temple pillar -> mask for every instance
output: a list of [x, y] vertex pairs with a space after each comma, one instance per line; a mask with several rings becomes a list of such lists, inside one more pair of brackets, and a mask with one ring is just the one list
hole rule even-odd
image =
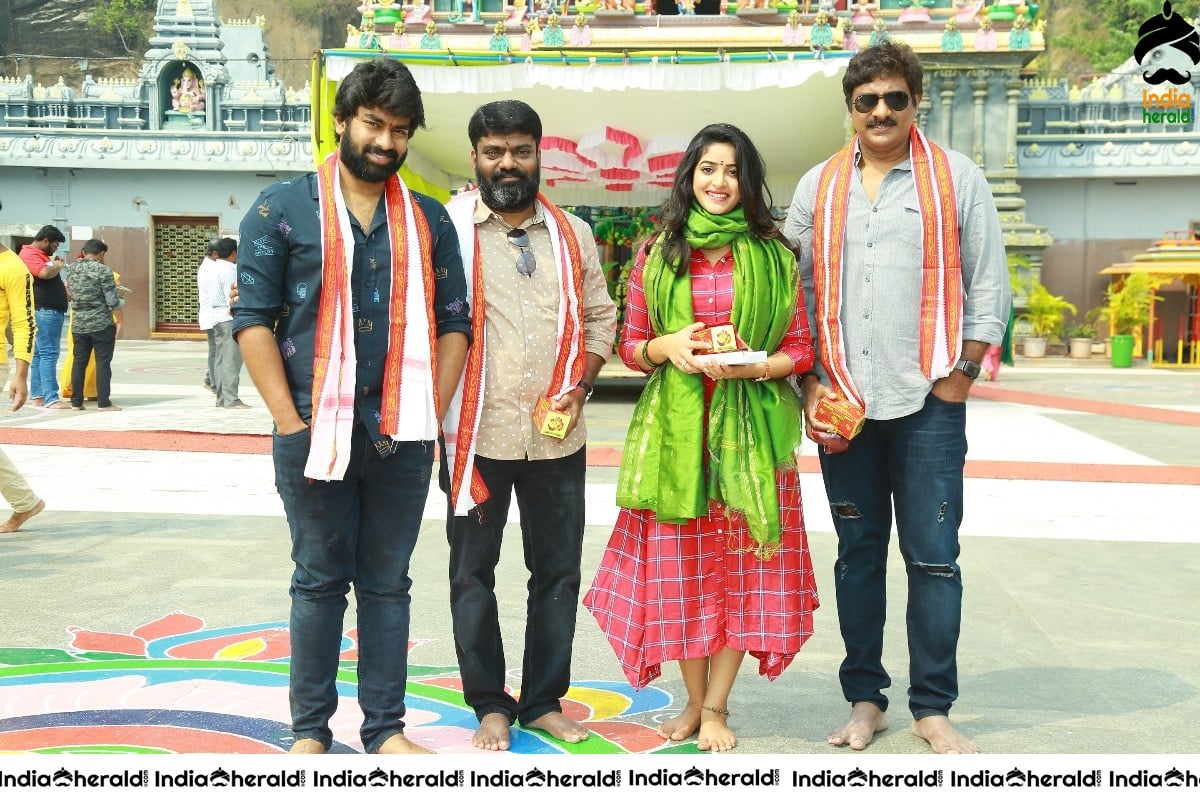
[[989, 85], [986, 71], [976, 70], [971, 73], [970, 82], [973, 104], [972, 149], [971, 155], [976, 164], [985, 170], [987, 166], [984, 147], [986, 129], [985, 124], [985, 103], [987, 98]]
[[1005, 84], [1007, 107], [1006, 144], [1004, 165], [1006, 169], [1016, 170], [1017, 163], [1018, 104], [1022, 87], [1019, 77], [1014, 75], [1007, 80]]
[[944, 145], [949, 146], [952, 132], [952, 104], [956, 89], [956, 76], [952, 73], [943, 71], [940, 76], [940, 85], [939, 134], [938, 139]]

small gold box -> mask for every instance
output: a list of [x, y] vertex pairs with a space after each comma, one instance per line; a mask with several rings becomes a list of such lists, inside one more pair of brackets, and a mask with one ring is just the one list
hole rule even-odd
[[736, 331], [733, 325], [719, 325], [705, 328], [695, 333], [693, 338], [706, 344], [705, 350], [694, 352], [699, 353], [717, 353], [732, 352], [739, 349]]
[[571, 418], [570, 414], [554, 410], [548, 397], [541, 396], [535, 406], [533, 414], [533, 421], [538, 431], [544, 435], [563, 440], [567, 432]]
[[844, 399], [832, 400], [824, 396], [818, 403], [814, 413], [814, 420], [833, 426], [838, 434], [848, 440], [853, 439], [862, 429], [865, 419], [865, 411]]

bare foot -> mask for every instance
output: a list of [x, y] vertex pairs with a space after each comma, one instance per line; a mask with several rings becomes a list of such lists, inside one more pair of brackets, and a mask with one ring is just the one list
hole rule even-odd
[[532, 729], [542, 730], [558, 740], [570, 743], [577, 743], [587, 739], [589, 735], [588, 730], [582, 725], [570, 719], [560, 712], [549, 712], [528, 723], [522, 723], [522, 727]]
[[887, 721], [885, 713], [875, 703], [861, 701], [853, 704], [851, 717], [844, 727], [828, 736], [827, 743], [836, 746], [848, 745], [854, 750], [863, 750], [871, 743], [875, 734], [887, 729]]
[[479, 749], [496, 751], [509, 749], [510, 744], [510, 731], [511, 723], [505, 715], [497, 712], [493, 712], [484, 715], [472, 739], [473, 746]]
[[699, 704], [689, 702], [680, 714], [665, 721], [658, 726], [657, 732], [664, 738], [676, 741], [683, 741], [696, 733], [701, 721]]
[[736, 734], [727, 726], [727, 713], [724, 714], [706, 709], [701, 711], [701, 721], [697, 745], [699, 750], [710, 750], [714, 752], [723, 752], [735, 749], [737, 742]]
[[317, 740], [309, 738], [303, 738], [295, 741], [289, 750], [289, 754], [305, 755], [310, 754], [323, 754], [327, 753], [327, 749]]
[[21, 526], [27, 521], [38, 514], [45, 509], [45, 504], [43, 500], [39, 499], [37, 503], [30, 510], [23, 512], [18, 512], [14, 511], [10, 517], [0, 528], [0, 533], [9, 533], [18, 531]]
[[71, 404], [67, 401], [63, 400], [59, 400], [45, 406], [46, 409], [51, 410], [62, 410], [71, 409]]
[[912, 721], [912, 732], [927, 742], [936, 754], [970, 754], [979, 753], [979, 748], [975, 743], [958, 732], [951, 724], [946, 716], [935, 715]]
[[44, 407], [44, 397], [40, 398], [34, 398], [30, 400], [30, 405], [33, 407]]
[[378, 754], [386, 755], [397, 754], [403, 755], [408, 754], [433, 754], [433, 751], [423, 747], [411, 741], [403, 733], [397, 733], [385, 740], [378, 750]]
[[98, 407], [98, 410], [107, 412], [112, 411], [121, 411], [123, 408], [113, 405]]

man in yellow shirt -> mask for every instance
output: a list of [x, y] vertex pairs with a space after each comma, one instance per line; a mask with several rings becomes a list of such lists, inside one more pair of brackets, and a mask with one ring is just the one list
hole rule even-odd
[[[11, 324], [14, 363], [9, 394], [13, 412], [22, 407], [28, 396], [28, 375], [36, 329], [34, 310], [32, 277], [19, 255], [0, 244], [0, 330]], [[0, 450], [0, 492], [12, 507], [13, 512], [9, 519], [0, 526], [0, 533], [14, 533], [27, 521], [45, 508], [45, 502], [37, 496], [6, 455]], [[6, 348], [0, 346], [0, 374], [8, 372]]]

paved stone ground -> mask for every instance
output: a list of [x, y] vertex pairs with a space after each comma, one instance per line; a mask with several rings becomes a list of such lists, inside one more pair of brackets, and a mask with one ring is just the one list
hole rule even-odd
[[[288, 542], [268, 459], [270, 419], [247, 378], [242, 381], [246, 411], [217, 410], [203, 388], [204, 344], [189, 342], [119, 342], [113, 396], [124, 412], [0, 412], [0, 443], [48, 504], [20, 533], [0, 537], [0, 750], [113, 749], [183, 752], [277, 752], [288, 745], [286, 695]], [[989, 753], [1200, 753], [1200, 621], [1200, 371], [1124, 370], [1047, 358], [1042, 364], [1007, 368], [970, 403], [967, 508], [961, 561], [966, 590], [956, 722]], [[841, 651], [831, 581], [836, 542], [812, 449], [801, 458], [810, 543], [825, 604], [816, 615], [816, 634], [782, 678], [772, 684], [744, 668], [731, 702], [742, 753], [823, 754], [825, 736], [847, 713], [835, 678]], [[413, 569], [414, 587], [409, 720], [413, 738], [443, 752], [468, 752], [473, 718], [462, 708], [448, 615], [442, 497], [431, 494]], [[681, 703], [682, 683], [672, 666], [650, 691], [630, 692], [593, 620], [580, 609], [569, 712], [587, 720], [598, 735], [581, 747], [559, 747], [526, 733], [513, 742], [518, 752], [662, 752], [651, 726]], [[640, 383], [613, 370], [589, 406], [588, 529], [583, 560], [586, 589], [615, 519], [614, 485], [625, 428]], [[906, 725], [903, 566], [896, 552], [889, 570], [889, 623], [885, 657], [894, 680], [892, 726], [869, 752], [925, 753]], [[516, 526], [510, 525], [498, 581], [513, 684], [519, 684], [525, 581]], [[347, 749], [359, 748], [353, 671], [346, 672], [335, 734]], [[356, 644], [348, 636], [343, 657], [352, 662]]]

